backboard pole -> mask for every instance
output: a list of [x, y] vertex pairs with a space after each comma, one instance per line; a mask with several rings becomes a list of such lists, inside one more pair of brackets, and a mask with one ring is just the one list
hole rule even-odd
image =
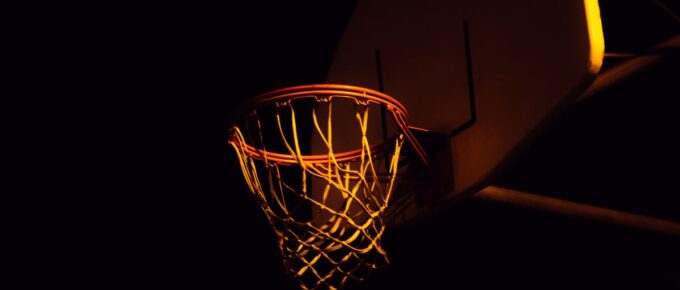
[[680, 46], [680, 33], [664, 41], [663, 41], [649, 49], [652, 53], [643, 54], [629, 59], [605, 71], [599, 75], [595, 81], [576, 101], [581, 102], [605, 90], [618, 84], [635, 75], [643, 72], [650, 67], [672, 57], [671, 52]]
[[473, 195], [474, 198], [490, 201], [506, 203], [523, 207], [541, 210], [603, 222], [671, 235], [680, 236], [680, 223], [642, 215], [569, 201], [525, 192], [492, 186], [488, 186]]

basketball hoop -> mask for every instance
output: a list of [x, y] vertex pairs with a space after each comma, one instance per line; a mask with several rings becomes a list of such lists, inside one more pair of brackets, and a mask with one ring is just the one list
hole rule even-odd
[[[371, 270], [388, 264], [387, 256], [381, 245], [381, 238], [385, 228], [383, 217], [395, 184], [402, 145], [405, 139], [410, 143], [419, 157], [425, 160], [425, 153], [407, 127], [407, 111], [403, 105], [388, 95], [369, 89], [344, 85], [321, 84], [291, 87], [270, 92], [251, 99], [236, 110], [229, 142], [236, 152], [246, 182], [271, 224], [277, 237], [284, 264], [290, 275], [299, 281], [302, 289], [316, 289], [324, 286], [330, 289], [341, 288], [349, 278], [362, 281]], [[332, 126], [345, 125], [333, 123], [333, 107], [336, 102], [353, 102], [354, 118], [359, 128], [360, 148], [340, 152], [333, 145], [333, 139], [349, 136], [333, 136]], [[371, 145], [367, 136], [369, 110], [376, 107], [384, 107], [398, 129], [395, 134], [377, 145]], [[306, 133], [322, 143], [319, 154], [309, 154], [302, 139]], [[295, 110], [309, 112], [310, 121], [306, 131]], [[322, 108], [327, 113], [325, 118], [319, 118]]]

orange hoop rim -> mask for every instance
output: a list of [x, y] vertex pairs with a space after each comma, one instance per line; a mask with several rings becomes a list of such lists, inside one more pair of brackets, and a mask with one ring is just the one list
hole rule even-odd
[[[234, 110], [231, 121], [232, 130], [230, 142], [234, 142], [235, 128], [238, 121], [258, 107], [270, 104], [284, 105], [294, 100], [309, 98], [315, 99], [319, 102], [324, 101], [330, 101], [335, 98], [353, 99], [359, 103], [374, 103], [385, 106], [387, 111], [391, 113], [399, 130], [413, 147], [423, 162], [427, 165], [426, 153], [408, 127], [407, 122], [409, 116], [406, 107], [396, 99], [384, 93], [370, 89], [351, 85], [333, 84], [312, 84], [289, 87], [275, 90], [259, 95], [248, 100]], [[276, 163], [289, 164], [296, 164], [301, 162], [296, 157], [289, 154], [272, 152], [247, 144], [243, 144], [249, 156], [259, 159], [267, 159]], [[339, 162], [348, 162], [361, 157], [361, 149], [358, 149], [335, 154], [335, 159]], [[321, 154], [317, 155], [301, 155], [302, 160], [306, 163], [312, 164], [324, 164], [328, 162], [329, 154]], [[387, 147], [388, 140], [394, 140], [394, 136], [386, 141], [371, 147], [371, 151], [376, 153], [384, 151]]]

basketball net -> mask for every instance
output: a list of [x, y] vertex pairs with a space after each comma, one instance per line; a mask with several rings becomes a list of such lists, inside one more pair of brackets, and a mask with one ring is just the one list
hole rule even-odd
[[[281, 90], [255, 98], [241, 110], [241, 117], [232, 128], [229, 144], [235, 149], [247, 185], [267, 217], [276, 235], [284, 264], [289, 274], [299, 282], [302, 289], [339, 289], [348, 279], [363, 280], [371, 270], [387, 265], [390, 261], [380, 243], [385, 227], [383, 217], [395, 184], [400, 152], [404, 141], [404, 130], [400, 131], [383, 143], [372, 147], [368, 137], [369, 104], [386, 106], [399, 127], [405, 124], [406, 111], [397, 101], [376, 91], [356, 87], [333, 85], [310, 85]], [[361, 135], [360, 149], [337, 153], [333, 145], [333, 117], [333, 104], [341, 99], [354, 101], [354, 117]], [[303, 99], [312, 100], [311, 118], [313, 122], [312, 134], [321, 140], [323, 154], [313, 155], [303, 153], [299, 126], [296, 120], [296, 104]], [[273, 131], [265, 130], [259, 111], [268, 106], [272, 107], [274, 112]], [[284, 149], [279, 152], [267, 147], [274, 134]], [[326, 116], [319, 117], [320, 105], [327, 106]]]

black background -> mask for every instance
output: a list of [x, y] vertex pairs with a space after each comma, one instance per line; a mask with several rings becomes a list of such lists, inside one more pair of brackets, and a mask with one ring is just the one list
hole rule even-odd
[[[295, 289], [285, 274], [270, 227], [248, 191], [233, 153], [227, 145], [227, 113], [242, 100], [268, 90], [291, 85], [323, 82], [330, 60], [355, 1], [290, 2], [207, 5], [81, 6], [55, 10], [43, 6], [35, 12], [51, 19], [35, 28], [42, 41], [34, 48], [37, 61], [46, 64], [45, 74], [59, 78], [51, 85], [62, 94], [78, 96], [77, 100], [61, 102], [70, 108], [61, 128], [76, 128], [58, 133], [49, 150], [59, 156], [59, 166], [49, 167], [56, 177], [44, 183], [58, 185], [61, 193], [49, 195], [36, 204], [50, 213], [39, 219], [37, 230], [45, 231], [29, 244], [37, 254], [26, 263], [42, 272], [26, 281], [91, 288], [110, 286], [138, 287], [237, 288], [237, 283], [256, 289]], [[459, 289], [500, 287], [545, 288], [594, 288], [677, 289], [680, 285], [680, 244], [678, 238], [537, 211], [467, 199], [419, 225], [389, 231], [384, 241], [393, 265], [377, 272], [364, 284], [348, 285], [347, 289]], [[680, 221], [677, 181], [679, 115], [673, 99], [677, 97], [677, 51], [669, 60], [568, 111], [535, 140], [498, 181], [497, 185]], [[601, 1], [607, 51], [637, 52], [679, 31], [676, 24], [649, 1]], [[77, 144], [64, 144], [63, 137], [77, 137]], [[63, 163], [78, 170], [65, 170]]]

